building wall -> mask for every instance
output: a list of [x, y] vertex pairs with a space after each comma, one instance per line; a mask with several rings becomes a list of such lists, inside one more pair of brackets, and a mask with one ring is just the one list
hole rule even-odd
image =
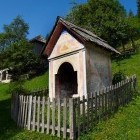
[[93, 46], [93, 44], [85, 44], [87, 45], [86, 50], [86, 58], [87, 64], [86, 68], [87, 74], [87, 91], [90, 92], [98, 91], [99, 90], [110, 85], [111, 85], [112, 78], [111, 75], [111, 64], [110, 53], [104, 50], [99, 47]]
[[49, 55], [49, 59], [51, 59], [55, 57], [56, 57], [69, 53], [82, 49], [84, 49], [84, 48], [83, 44], [78, 41], [70, 34], [66, 31], [64, 30], [61, 34], [56, 44], [55, 45], [55, 46], [50, 56]]
[[37, 42], [33, 41], [35, 42], [32, 42], [33, 46], [33, 52], [38, 56], [40, 56], [42, 50], [44, 45], [43, 43], [40, 43], [36, 41]]
[[69, 32], [64, 31], [59, 38], [49, 58], [49, 94], [50, 98], [52, 98], [56, 97], [55, 90], [55, 76], [57, 73], [61, 65], [65, 62], [69, 62], [73, 67], [74, 71], [77, 71], [77, 77], [78, 89], [78, 93], [72, 96], [74, 97], [78, 97], [78, 96], [82, 97], [86, 93], [86, 61], [85, 50], [84, 45], [79, 42], [72, 36], [68, 33]]

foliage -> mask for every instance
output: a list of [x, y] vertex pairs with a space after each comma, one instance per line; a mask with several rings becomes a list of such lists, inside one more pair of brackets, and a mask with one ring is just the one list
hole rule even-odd
[[17, 42], [17, 41], [25, 39], [26, 41], [26, 35], [27, 37], [29, 27], [27, 23], [25, 23], [23, 19], [19, 16], [18, 16], [8, 25], [4, 25], [3, 30], [5, 31], [2, 33], [0, 33], [0, 48], [3, 49], [6, 47], [10, 46], [13, 43]]
[[88, 0], [87, 3], [78, 5], [74, 5], [74, 6], [70, 12], [66, 17], [66, 19], [72, 22], [77, 25], [92, 31], [100, 37], [107, 41], [108, 43], [114, 47], [118, 47], [118, 46], [126, 44], [129, 40], [131, 34], [131, 37], [135, 35], [134, 31], [133, 23], [131, 24], [132, 23], [127, 21], [130, 21], [125, 19], [127, 19], [127, 15], [125, 10], [123, 6], [116, 0]]
[[4, 25], [4, 32], [0, 34], [0, 45], [2, 49], [1, 48], [0, 55], [0, 60], [1, 58], [0, 65], [0, 69], [6, 68], [10, 68], [11, 70], [11, 72], [14, 77], [12, 78], [16, 79], [22, 74], [27, 73], [35, 69], [39, 66], [39, 60], [35, 54], [33, 52], [33, 47], [28, 41], [26, 38], [27, 33], [29, 28], [27, 22], [26, 24], [22, 18], [18, 16], [8, 25]]
[[117, 65], [119, 64], [115, 61], [114, 60], [112, 64], [112, 68], [113, 74], [114, 74], [120, 71], [122, 71], [126, 76], [130, 76], [136, 74], [138, 81], [138, 86], [140, 90], [140, 67], [139, 63], [140, 57], [140, 53], [134, 55], [133, 56], [132, 54], [130, 58], [123, 59], [119, 61], [120, 65]]
[[137, 15], [140, 21], [140, 0], [137, 0]]
[[9, 93], [12, 94], [21, 94], [19, 93], [26, 94], [28, 92], [24, 87], [24, 85], [25, 81], [21, 79], [18, 79], [18, 81], [12, 82], [10, 83], [9, 88]]
[[125, 74], [123, 72], [119, 71], [120, 72], [115, 73], [113, 76], [112, 84], [114, 85], [119, 82], [120, 82], [125, 79]]

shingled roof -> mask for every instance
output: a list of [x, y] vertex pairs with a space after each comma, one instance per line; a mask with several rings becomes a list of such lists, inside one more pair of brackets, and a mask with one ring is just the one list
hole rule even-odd
[[[78, 38], [82, 39], [85, 42], [91, 42], [98, 45], [103, 48], [111, 52], [113, 52], [119, 54], [120, 54], [117, 50], [110, 46], [107, 42], [96, 35], [92, 33], [92, 32], [77, 26], [67, 21], [60, 17], [58, 17], [54, 27], [50, 36], [47, 42], [43, 51], [44, 53], [45, 48], [47, 52], [48, 50], [48, 54], [47, 54], [48, 56], [51, 52], [52, 51], [49, 46], [48, 45], [49, 41], [54, 32], [56, 27], [58, 24], [62, 24], [66, 29], [72, 33]], [[49, 47], [47, 48], [46, 48], [47, 46]], [[59, 30], [61, 30], [60, 28]]]

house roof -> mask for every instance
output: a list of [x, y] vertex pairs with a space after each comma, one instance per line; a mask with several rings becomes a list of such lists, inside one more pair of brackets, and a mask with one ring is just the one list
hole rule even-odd
[[30, 40], [30, 42], [36, 42], [34, 41], [40, 42], [45, 44], [46, 42], [46, 40], [40, 35], [39, 35], [35, 37]]
[[69, 31], [79, 39], [83, 41], [84, 42], [90, 42], [96, 44], [101, 47], [111, 52], [113, 52], [119, 54], [120, 54], [117, 50], [110, 46], [107, 42], [96, 35], [92, 33], [92, 32], [77, 26], [67, 21], [60, 17], [58, 17], [54, 27], [47, 42], [46, 43], [46, 44], [43, 50], [43, 53], [45, 53], [49, 56], [51, 53], [60, 34], [63, 29], [64, 28], [65, 28]]

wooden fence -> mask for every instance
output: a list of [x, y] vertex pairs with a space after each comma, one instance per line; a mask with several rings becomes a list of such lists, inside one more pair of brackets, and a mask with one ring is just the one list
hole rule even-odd
[[23, 95], [13, 94], [12, 96], [11, 115], [13, 119], [17, 124], [19, 127], [26, 128], [29, 130], [36, 131], [43, 133], [49, 134], [56, 135], [59, 137], [74, 139], [78, 138], [78, 137], [81, 133], [86, 132], [93, 128], [96, 123], [102, 119], [107, 118], [118, 109], [118, 107], [126, 104], [130, 101], [131, 101], [134, 91], [136, 87], [136, 76], [132, 76], [132, 77], [121, 82], [113, 86], [111, 86], [100, 91], [88, 94], [88, 96], [86, 97], [82, 97], [82, 99], [78, 98], [64, 98], [63, 101], [58, 98], [57, 99], [53, 99], [52, 103], [49, 98], [45, 96], [33, 95]]

